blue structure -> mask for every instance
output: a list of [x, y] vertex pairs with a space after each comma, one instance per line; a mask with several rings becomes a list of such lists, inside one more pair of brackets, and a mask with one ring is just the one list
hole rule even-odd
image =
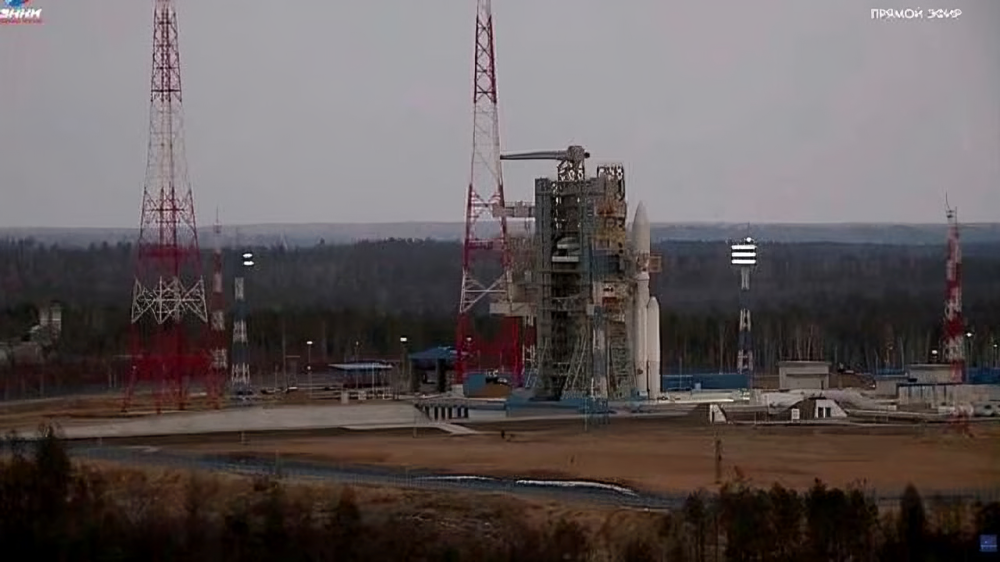
[[409, 354], [408, 358], [415, 369], [424, 370], [435, 370], [438, 366], [438, 362], [443, 362], [447, 370], [454, 369], [457, 358], [457, 352], [453, 347], [445, 346], [440, 346], [427, 349], [422, 351]]
[[969, 368], [967, 371], [967, 380], [969, 384], [983, 384], [1000, 385], [1000, 368]]
[[466, 396], [472, 396], [477, 394], [485, 388], [488, 383], [497, 383], [510, 385], [511, 381], [506, 376], [502, 376], [491, 372], [474, 372], [472, 373], [467, 373], [463, 382], [463, 389]]
[[554, 414], [573, 412], [583, 414], [593, 423], [598, 425], [607, 423], [611, 411], [608, 399], [590, 396], [564, 397], [558, 401], [542, 400], [536, 399], [530, 391], [514, 391], [505, 402], [504, 409], [509, 412], [513, 410], [547, 410]]
[[697, 389], [706, 390], [737, 390], [749, 388], [750, 372], [743, 373], [719, 373], [676, 375], [661, 375], [661, 390], [666, 391], [688, 391]]
[[[966, 368], [966, 382], [969, 384], [1000, 384], [1000, 368], [986, 367], [979, 367], [975, 368]], [[876, 370], [873, 374], [876, 378], [883, 377], [897, 377], [906, 376], [908, 373], [907, 369], [892, 368], [894, 369], [882, 369]]]
[[[447, 385], [446, 372], [455, 370], [458, 355], [454, 347], [440, 346], [409, 354], [408, 358], [413, 372], [433, 372], [437, 392], [445, 392]], [[411, 391], [417, 392], [424, 377], [413, 376], [411, 380]]]
[[379, 384], [386, 384], [385, 373], [392, 371], [394, 367], [389, 364], [378, 362], [354, 362], [348, 363], [328, 364], [330, 371], [326, 376], [332, 383], [340, 385], [345, 388], [355, 388], [374, 387]]

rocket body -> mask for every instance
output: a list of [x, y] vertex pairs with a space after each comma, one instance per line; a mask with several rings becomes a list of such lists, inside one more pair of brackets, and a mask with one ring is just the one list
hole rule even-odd
[[636, 281], [637, 288], [636, 292], [634, 318], [635, 324], [634, 348], [636, 372], [636, 389], [641, 395], [648, 392], [647, 376], [648, 364], [647, 344], [648, 336], [647, 304], [649, 300], [649, 273], [638, 273]]
[[649, 271], [648, 264], [651, 244], [649, 223], [644, 204], [640, 202], [637, 207], [632, 227], [632, 237], [633, 249], [639, 259], [638, 269], [636, 275], [636, 290], [634, 304], [634, 349], [636, 369], [636, 382], [635, 386], [640, 395], [648, 395], [649, 391], [648, 373], [649, 369], [648, 343], [649, 339], [648, 332], [649, 321], [647, 312], [650, 298], [649, 291]]
[[646, 347], [647, 361], [647, 381], [649, 392], [649, 399], [655, 402], [659, 398], [661, 387], [660, 360], [660, 307], [657, 299], [654, 295], [649, 300], [646, 313], [647, 319]]

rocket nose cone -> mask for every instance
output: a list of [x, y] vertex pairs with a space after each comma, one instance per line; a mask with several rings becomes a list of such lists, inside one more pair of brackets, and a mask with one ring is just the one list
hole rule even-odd
[[659, 311], [659, 304], [657, 298], [653, 295], [649, 300], [647, 306], [647, 311]]
[[634, 219], [634, 224], [639, 224], [648, 225], [648, 218], [646, 208], [644, 202], [640, 201], [637, 206]]
[[646, 253], [650, 253], [650, 228], [645, 206], [643, 202], [639, 202], [636, 211], [632, 228], [633, 244], [637, 252]]

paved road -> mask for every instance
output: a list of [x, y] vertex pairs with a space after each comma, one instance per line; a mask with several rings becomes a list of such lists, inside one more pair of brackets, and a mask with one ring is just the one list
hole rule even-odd
[[[252, 476], [273, 476], [298, 480], [318, 480], [332, 483], [449, 490], [467, 492], [501, 493], [651, 510], [673, 510], [682, 506], [687, 494], [666, 494], [647, 492], [594, 482], [502, 478], [438, 473], [427, 471], [357, 465], [341, 465], [274, 458], [176, 452], [145, 446], [126, 447], [73, 444], [70, 448], [71, 455], [80, 458], [99, 459], [138, 465], [154, 466], [184, 470], [200, 470], [241, 474]], [[934, 494], [925, 491], [924, 496], [969, 501], [1000, 501], [1000, 489], [986, 490], [953, 490]], [[902, 490], [874, 495], [880, 506], [898, 505]]]

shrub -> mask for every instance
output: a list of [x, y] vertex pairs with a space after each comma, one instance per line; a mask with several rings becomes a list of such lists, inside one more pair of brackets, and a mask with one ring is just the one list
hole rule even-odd
[[527, 562], [614, 560], [641, 562], [657, 560], [696, 561], [714, 560], [720, 544], [728, 560], [833, 561], [898, 560], [956, 560], [974, 557], [978, 533], [996, 533], [1000, 522], [1000, 503], [970, 506], [932, 500], [931, 518], [917, 489], [906, 487], [898, 514], [880, 520], [876, 505], [860, 488], [832, 489], [818, 481], [804, 494], [775, 485], [768, 490], [754, 489], [743, 480], [723, 486], [716, 498], [702, 490], [689, 495], [678, 514], [644, 513], [622, 509], [606, 517], [601, 528], [590, 528], [582, 518], [564, 512], [533, 523], [515, 506], [491, 510], [473, 502], [454, 504], [446, 518], [442, 501], [422, 503], [416, 511], [406, 508], [404, 497], [377, 505], [360, 501], [354, 489], [346, 488], [326, 501], [315, 494], [297, 495], [276, 479], [264, 478], [222, 493], [219, 480], [196, 476], [177, 481], [176, 499], [163, 489], [164, 482], [136, 472], [108, 472], [72, 465], [54, 427], [44, 427], [30, 454], [26, 442], [12, 434], [2, 444], [11, 454], [0, 462], [0, 549], [39, 559], [260, 560], [414, 561]]

